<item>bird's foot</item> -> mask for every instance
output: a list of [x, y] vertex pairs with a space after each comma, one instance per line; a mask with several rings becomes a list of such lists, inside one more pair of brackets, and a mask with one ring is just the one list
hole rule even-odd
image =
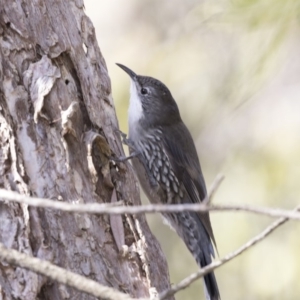
[[128, 137], [127, 139], [127, 134], [126, 134], [118, 129], [116, 129], [115, 132], [119, 133], [121, 137], [121, 140], [123, 144], [128, 146], [131, 147], [132, 145], [132, 143], [130, 139]]
[[128, 156], [114, 157], [110, 157], [110, 159], [116, 162], [124, 162], [133, 158], [137, 156], [138, 154], [135, 152], [133, 152]]

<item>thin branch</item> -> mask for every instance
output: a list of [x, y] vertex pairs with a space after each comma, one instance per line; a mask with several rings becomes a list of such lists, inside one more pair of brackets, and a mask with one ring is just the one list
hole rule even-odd
[[274, 218], [285, 218], [293, 220], [300, 220], [300, 213], [293, 210], [289, 210], [276, 208], [260, 207], [251, 206], [247, 205], [212, 205], [207, 208], [208, 211], [213, 211], [217, 212], [222, 211], [241, 211], [256, 214], [268, 216]]
[[207, 195], [203, 201], [202, 204], [207, 206], [211, 203], [212, 199], [214, 196], [217, 190], [223, 181], [225, 177], [224, 175], [220, 174], [218, 174], [214, 180], [211, 186]]
[[[0, 189], [0, 201], [24, 203], [30, 206], [54, 209], [69, 212], [97, 214], [139, 214], [146, 213], [169, 212], [196, 211], [194, 212], [219, 211], [242, 211], [262, 215], [264, 215], [275, 218], [282, 217], [295, 220], [300, 220], [300, 213], [290, 210], [271, 208], [265, 208], [243, 205], [213, 205], [207, 206], [203, 203], [199, 204], [187, 204], [165, 205], [153, 205], [131, 206], [119, 206], [108, 204], [91, 203], [85, 204], [78, 204], [74, 200], [75, 204], [74, 204], [47, 199], [32, 197], [28, 197], [9, 190]], [[121, 204], [118, 201], [117, 204]]]
[[[170, 289], [164, 292], [163, 291], [159, 297], [159, 300], [165, 299], [186, 288], [192, 283], [198, 279], [202, 277], [208, 273], [220, 267], [231, 260], [240, 255], [247, 250], [263, 240], [269, 235], [277, 228], [285, 223], [290, 218], [280, 218], [274, 222], [259, 234], [250, 240], [234, 252], [230, 253], [223, 258], [219, 260], [213, 262], [209, 265], [192, 274], [180, 282], [176, 285], [175, 285]], [[296, 212], [300, 209], [299, 205], [295, 210]]]
[[57, 266], [47, 261], [42, 260], [19, 252], [17, 250], [5, 248], [3, 244], [0, 243], [0, 260], [18, 266], [48, 277], [61, 283], [72, 287], [78, 290], [99, 298], [103, 299], [116, 300], [134, 300], [129, 295], [125, 294], [106, 286], [100, 284], [92, 280], [80, 275], [74, 273], [63, 268]]

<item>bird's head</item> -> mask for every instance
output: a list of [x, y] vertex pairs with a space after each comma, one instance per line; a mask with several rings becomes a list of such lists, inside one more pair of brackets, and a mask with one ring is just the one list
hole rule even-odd
[[151, 77], [143, 76], [138, 75], [124, 65], [116, 64], [130, 76], [131, 81], [130, 96], [129, 119], [129, 123], [134, 122], [141, 122], [145, 125], [150, 127], [157, 126], [170, 125], [181, 120], [177, 105], [169, 90], [163, 83], [156, 79]]

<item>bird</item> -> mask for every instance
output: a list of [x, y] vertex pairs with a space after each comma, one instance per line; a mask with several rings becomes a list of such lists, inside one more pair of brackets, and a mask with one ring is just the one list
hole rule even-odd
[[[147, 76], [138, 75], [126, 66], [116, 63], [119, 67], [129, 75], [131, 82], [128, 115], [129, 132], [126, 141], [129, 148], [131, 161], [136, 174], [143, 189], [150, 202], [154, 204], [186, 204], [199, 203], [205, 199], [207, 191], [198, 156], [192, 136], [181, 118], [178, 106], [167, 86], [157, 79]], [[179, 213], [163, 212], [162, 216], [184, 242], [196, 261], [199, 267], [202, 268], [210, 264], [215, 255], [214, 250], [216, 244], [208, 212], [190, 212], [184, 211]], [[218, 285], [214, 273], [210, 272], [204, 276], [205, 295], [207, 300], [220, 300], [220, 295]]]

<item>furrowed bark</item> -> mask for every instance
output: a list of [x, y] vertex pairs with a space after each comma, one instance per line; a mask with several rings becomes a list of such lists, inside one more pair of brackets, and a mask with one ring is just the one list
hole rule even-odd
[[[95, 37], [95, 30], [89, 18], [85, 15], [82, 1], [53, 0], [41, 1], [22, 1], [0, 0], [0, 187], [23, 194], [61, 201], [84, 203], [101, 203], [122, 200], [127, 204], [140, 204], [138, 185], [130, 165], [112, 163], [108, 157], [124, 155], [119, 136], [115, 131], [118, 127], [111, 91], [109, 75]], [[144, 216], [125, 216], [110, 223], [110, 217], [69, 213], [47, 209], [35, 208], [17, 204], [0, 202], [0, 241], [6, 246], [50, 262], [136, 297], [147, 297], [170, 287], [166, 260], [157, 241], [150, 231]], [[0, 294], [3, 299], [92, 299], [94, 298], [24, 269], [0, 262]], [[117, 246], [121, 235], [112, 233], [111, 226], [117, 226], [115, 232], [124, 230], [124, 239], [129, 250], [122, 256]]]

